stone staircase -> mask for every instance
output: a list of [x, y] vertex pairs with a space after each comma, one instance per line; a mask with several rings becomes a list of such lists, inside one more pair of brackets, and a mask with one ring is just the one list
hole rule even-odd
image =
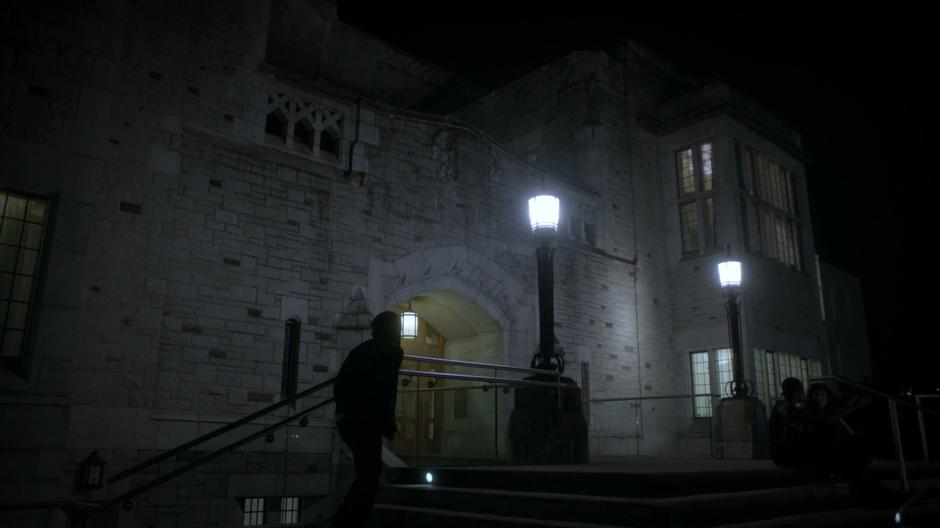
[[[538, 526], [565, 528], [570, 527], [826, 527], [830, 526], [893, 527], [899, 500], [860, 500], [845, 484], [809, 484], [801, 473], [758, 464], [750, 468], [734, 470], [663, 468], [620, 470], [615, 466], [456, 467], [406, 470], [396, 476], [395, 483], [382, 487], [370, 527], [439, 527], [458, 528], [484, 525], [488, 528]], [[931, 510], [922, 506], [905, 517], [904, 526], [940, 526], [940, 503], [934, 502]], [[434, 484], [424, 483], [425, 471], [432, 471]]]

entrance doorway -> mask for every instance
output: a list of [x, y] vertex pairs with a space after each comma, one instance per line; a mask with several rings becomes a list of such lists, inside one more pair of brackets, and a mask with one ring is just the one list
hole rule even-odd
[[[424, 377], [399, 376], [398, 398], [396, 408], [396, 420], [398, 432], [393, 441], [393, 450], [400, 454], [436, 454], [441, 452], [444, 420], [444, 400], [442, 391], [444, 380]], [[433, 326], [423, 319], [419, 319], [418, 334], [415, 339], [402, 340], [402, 347], [406, 355], [440, 358], [444, 357], [446, 340]], [[402, 365], [402, 369], [409, 369], [439, 372], [443, 371], [443, 365], [405, 360]]]

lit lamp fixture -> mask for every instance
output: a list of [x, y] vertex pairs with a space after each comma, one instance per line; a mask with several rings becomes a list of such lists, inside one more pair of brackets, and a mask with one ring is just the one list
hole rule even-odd
[[740, 316], [739, 303], [737, 298], [738, 290], [742, 283], [742, 269], [741, 262], [729, 260], [718, 264], [719, 280], [721, 286], [724, 290], [727, 298], [726, 309], [728, 317], [729, 336], [732, 353], [733, 377], [731, 392], [733, 398], [746, 398], [750, 391], [746, 381], [743, 377], [743, 369], [740, 330]]
[[738, 288], [741, 284], [742, 278], [741, 263], [738, 261], [726, 261], [718, 264], [718, 268], [720, 284], [724, 288]]
[[89, 490], [101, 488], [103, 484], [104, 468], [105, 462], [97, 453], [97, 451], [94, 451], [79, 464], [77, 479], [77, 487], [82, 490]]
[[412, 310], [411, 301], [409, 301], [408, 309], [401, 314], [401, 338], [407, 340], [413, 340], [417, 338], [418, 334], [418, 315]]
[[554, 234], [557, 230], [559, 218], [560, 205], [560, 201], [557, 197], [549, 195], [539, 195], [529, 199], [529, 210], [530, 222], [533, 233], [540, 234]]
[[532, 366], [539, 369], [564, 371], [563, 359], [555, 354], [554, 345], [555, 340], [554, 333], [553, 277], [552, 262], [553, 254], [552, 241], [557, 230], [560, 213], [560, 199], [551, 195], [538, 195], [528, 200], [530, 225], [539, 242], [536, 251], [537, 258], [540, 332], [540, 342], [538, 351], [532, 361]]

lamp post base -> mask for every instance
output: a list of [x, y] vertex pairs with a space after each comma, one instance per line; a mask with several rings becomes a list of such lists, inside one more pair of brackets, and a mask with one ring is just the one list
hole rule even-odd
[[724, 398], [715, 409], [713, 429], [713, 444], [715, 457], [722, 459], [769, 459], [769, 434], [765, 408], [763, 403], [755, 398], [737, 398]]
[[[509, 432], [511, 459], [514, 463], [545, 464], [556, 463], [584, 463], [588, 461], [587, 425], [582, 409], [580, 388], [571, 378], [561, 377], [561, 395], [554, 387], [528, 386], [515, 389], [515, 405], [510, 417]], [[531, 376], [529, 380], [554, 382], [554, 376]]]

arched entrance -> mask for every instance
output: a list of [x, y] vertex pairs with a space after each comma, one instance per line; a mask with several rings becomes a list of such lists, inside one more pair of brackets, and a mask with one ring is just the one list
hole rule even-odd
[[[504, 268], [491, 256], [485, 256], [459, 244], [423, 249], [391, 261], [370, 258], [367, 302], [371, 313], [389, 309], [402, 312], [411, 300], [412, 307], [441, 339], [445, 358], [479, 362], [528, 366], [537, 341], [537, 294], [532, 283], [527, 288], [522, 280], [523, 271]], [[506, 453], [506, 429], [513, 396], [500, 390], [490, 390], [479, 383], [453, 380], [428, 388], [426, 377], [420, 385], [408, 379], [409, 387], [399, 387], [400, 399], [413, 390], [415, 440], [395, 452], [404, 458], [431, 456], [446, 458], [492, 458]], [[421, 363], [421, 370], [437, 369], [449, 372], [493, 376], [493, 371]], [[416, 403], [430, 392], [434, 393], [435, 405]], [[435, 415], [433, 421], [417, 417], [418, 412]], [[427, 428], [422, 435], [417, 434], [418, 427]], [[413, 400], [401, 401], [402, 409]]]
[[[400, 384], [396, 409], [396, 419], [398, 431], [393, 443], [393, 450], [400, 453], [428, 452], [434, 454], [440, 453], [442, 445], [443, 413], [443, 398], [438, 397], [446, 384], [445, 380], [419, 379], [409, 376], [400, 376]], [[418, 326], [418, 336], [414, 339], [403, 339], [401, 344], [406, 355], [437, 358], [444, 358], [446, 341], [440, 333], [422, 317]], [[442, 371], [438, 365], [405, 360], [402, 365], [402, 369]]]
[[[478, 382], [434, 379], [425, 377], [401, 376], [396, 414], [399, 432], [393, 443], [393, 450], [404, 458], [423, 457], [439, 457], [449, 459], [496, 457], [505, 442], [500, 436], [505, 430], [506, 417], [502, 411], [509, 396]], [[419, 316], [419, 331], [416, 339], [401, 341], [406, 355], [490, 363], [503, 362], [503, 329], [483, 308], [453, 290], [444, 290], [418, 295], [393, 308], [400, 312], [410, 305]], [[403, 368], [439, 372], [492, 375], [492, 370], [419, 361], [405, 361]]]

